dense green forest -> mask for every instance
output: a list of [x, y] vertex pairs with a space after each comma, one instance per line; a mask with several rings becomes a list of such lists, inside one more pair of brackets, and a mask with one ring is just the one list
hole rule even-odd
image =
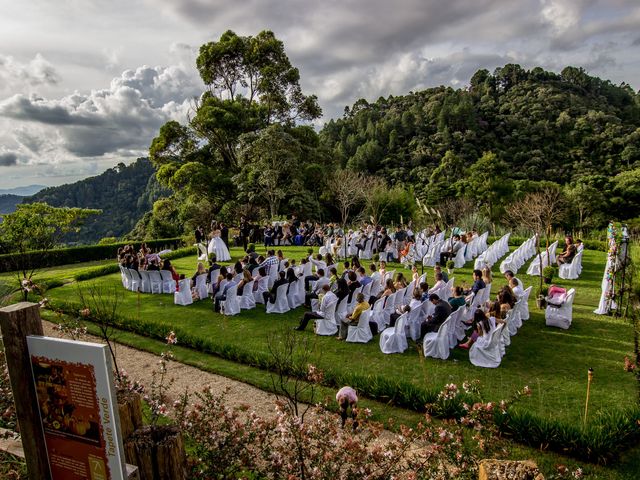
[[141, 239], [179, 236], [215, 219], [235, 225], [242, 214], [256, 222], [297, 214], [300, 218], [342, 222], [372, 218], [383, 223], [403, 219], [432, 221], [434, 213], [465, 212], [465, 222], [480, 226], [515, 226], [509, 210], [528, 194], [551, 189], [557, 191], [563, 211], [553, 225], [583, 234], [601, 229], [611, 217], [640, 228], [640, 95], [627, 84], [618, 85], [587, 74], [582, 68], [567, 67], [557, 74], [538, 67], [528, 70], [510, 63], [491, 72], [482, 68], [473, 75], [467, 88], [438, 87], [370, 102], [362, 98], [346, 109], [342, 118], [330, 120], [318, 133], [308, 124], [322, 115], [315, 96], [302, 93], [299, 72], [289, 61], [282, 42], [269, 31], [243, 38], [230, 31], [201, 47], [196, 66], [206, 87], [186, 125], [171, 120], [162, 126], [150, 145], [149, 160], [140, 159], [130, 166], [119, 165], [97, 177], [61, 187], [45, 189], [27, 201], [44, 201], [52, 205], [103, 209], [103, 214], [88, 222], [77, 239], [86, 242], [112, 236]]
[[151, 210], [155, 201], [170, 193], [157, 183], [152, 165], [147, 158], [140, 158], [128, 166], [121, 163], [99, 175], [71, 184], [47, 188], [24, 200], [25, 203], [44, 202], [56, 207], [74, 207], [100, 209], [102, 214], [93, 216], [81, 227], [80, 232], [67, 235], [66, 241], [87, 243], [95, 242], [104, 237], [121, 237], [127, 234], [147, 211]]

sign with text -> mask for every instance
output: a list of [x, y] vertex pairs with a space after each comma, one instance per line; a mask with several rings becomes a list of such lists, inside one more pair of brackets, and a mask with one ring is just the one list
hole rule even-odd
[[124, 458], [111, 361], [107, 345], [44, 337], [28, 336], [27, 341], [47, 451], [52, 480], [115, 480], [126, 479]]

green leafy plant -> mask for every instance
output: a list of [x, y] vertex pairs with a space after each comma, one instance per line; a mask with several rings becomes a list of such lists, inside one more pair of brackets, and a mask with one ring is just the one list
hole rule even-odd
[[545, 283], [550, 284], [551, 284], [552, 281], [555, 274], [555, 270], [553, 266], [548, 266], [543, 269], [542, 274]]
[[450, 270], [454, 269], [455, 265], [455, 262], [452, 260], [448, 260], [446, 263], [446, 267], [449, 271]]

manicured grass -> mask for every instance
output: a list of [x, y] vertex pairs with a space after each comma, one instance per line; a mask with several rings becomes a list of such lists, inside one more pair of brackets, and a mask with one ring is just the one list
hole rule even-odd
[[[632, 327], [618, 318], [597, 316], [592, 313], [598, 303], [605, 253], [585, 250], [582, 275], [579, 280], [563, 282], [567, 287], [575, 287], [577, 292], [574, 307], [574, 323], [569, 331], [545, 327], [543, 312], [537, 310], [532, 295], [530, 302], [531, 317], [514, 338], [499, 369], [482, 369], [470, 365], [466, 351], [455, 350], [448, 361], [422, 358], [418, 352], [419, 346], [412, 343], [404, 354], [384, 355], [380, 352], [377, 338], [365, 345], [340, 342], [331, 337], [316, 337], [310, 325], [301, 335], [311, 336], [319, 355], [318, 365], [327, 371], [342, 375], [354, 374], [363, 375], [374, 374], [391, 382], [402, 381], [421, 389], [437, 390], [447, 383], [461, 383], [466, 380], [479, 379], [487, 400], [501, 400], [527, 384], [534, 390], [533, 397], [522, 402], [521, 406], [542, 417], [578, 424], [582, 419], [586, 386], [587, 368], [595, 369], [595, 379], [591, 392], [590, 416], [596, 416], [598, 411], [631, 405], [636, 396], [634, 377], [622, 370], [623, 357], [633, 352]], [[178, 329], [219, 345], [227, 345], [244, 352], [267, 355], [268, 351], [267, 337], [271, 334], [296, 325], [304, 310], [300, 308], [283, 315], [266, 315], [262, 305], [233, 317], [225, 317], [212, 311], [211, 302], [199, 302], [187, 307], [174, 306], [172, 296], [131, 293], [123, 290], [122, 314], [130, 318], [151, 321], [167, 330]], [[48, 291], [47, 295], [54, 300], [77, 301], [77, 287], [74, 283]], [[80, 283], [111, 287], [120, 284], [120, 274], [113, 274]], [[178, 270], [190, 276], [195, 269], [195, 257], [184, 257], [173, 262]], [[456, 270], [454, 276], [468, 284], [471, 280], [472, 261], [465, 268]], [[306, 248], [289, 247], [284, 250], [285, 255], [298, 260], [306, 255]], [[494, 294], [504, 283], [495, 264]], [[537, 278], [520, 275], [526, 286], [536, 284]], [[241, 255], [239, 249], [231, 249], [234, 257]], [[54, 275], [70, 275], [65, 270]]]
[[[544, 475], [548, 478], [556, 472], [556, 465], [563, 464], [572, 471], [581, 466], [588, 478], [612, 480], [624, 480], [632, 478], [640, 478], [640, 464], [637, 460], [640, 450], [639, 446], [624, 453], [613, 465], [605, 466], [587, 464], [547, 451], [543, 451], [510, 442], [508, 457], [515, 460], [534, 459]], [[177, 345], [172, 348], [176, 361], [197, 367], [206, 371], [242, 381], [267, 391], [273, 391], [271, 375], [260, 369], [226, 360]], [[386, 419], [393, 419], [394, 425], [413, 425], [422, 420], [422, 415], [416, 412], [391, 406], [387, 404], [361, 398], [360, 407], [372, 409], [372, 419], [386, 423]], [[164, 342], [125, 331], [117, 331], [115, 338], [117, 342], [158, 355], [167, 348]], [[327, 398], [329, 408], [334, 407], [333, 398], [335, 390], [319, 386], [315, 400]], [[56, 322], [60, 320], [59, 316], [45, 309], [42, 313], [43, 318]], [[88, 324], [89, 332], [96, 334], [98, 329], [95, 325]], [[434, 419], [437, 425], [439, 420]]]

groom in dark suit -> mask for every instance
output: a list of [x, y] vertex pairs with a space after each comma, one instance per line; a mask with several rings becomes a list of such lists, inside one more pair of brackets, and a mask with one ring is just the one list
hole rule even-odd
[[229, 230], [225, 223], [220, 223], [221, 238], [224, 242], [228, 249], [229, 245]]
[[441, 326], [451, 313], [451, 308], [450, 304], [442, 299], [441, 300], [437, 294], [432, 294], [428, 297], [430, 302], [435, 305], [435, 309], [433, 315], [430, 315], [421, 325], [421, 339], [426, 333], [433, 332], [437, 332], [440, 326]]

